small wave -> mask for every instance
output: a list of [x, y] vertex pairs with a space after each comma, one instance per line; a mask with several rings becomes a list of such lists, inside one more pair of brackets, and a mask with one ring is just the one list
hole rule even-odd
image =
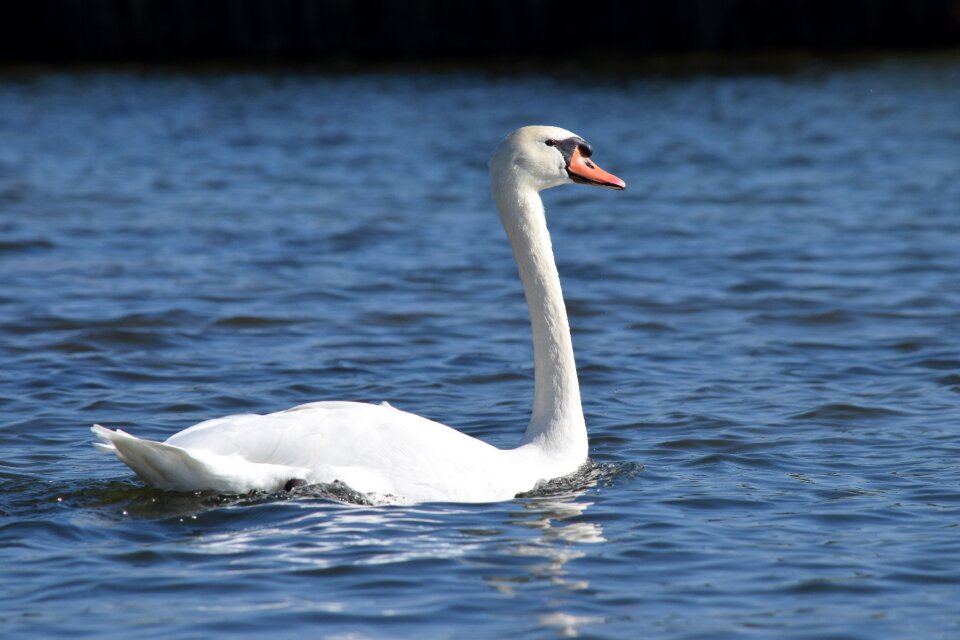
[[630, 462], [620, 463], [598, 463], [588, 460], [579, 470], [572, 474], [540, 483], [533, 490], [517, 494], [516, 498], [533, 498], [552, 497], [582, 492], [599, 484], [603, 486], [610, 486], [618, 479], [636, 477], [644, 468], [642, 464]]
[[782, 291], [784, 287], [783, 283], [776, 280], [760, 278], [756, 278], [743, 281], [731, 286], [727, 287], [727, 290], [733, 293], [752, 293], [772, 291]]
[[960, 390], [960, 374], [948, 374], [950, 375], [943, 376], [936, 379], [937, 384], [944, 386], [950, 387], [955, 389]]
[[299, 320], [288, 318], [269, 317], [245, 315], [240, 315], [222, 318], [215, 321], [213, 325], [217, 327], [235, 328], [236, 329], [269, 327], [296, 324]]
[[151, 329], [160, 330], [193, 325], [196, 321], [196, 317], [189, 313], [178, 310], [171, 310], [152, 314], [142, 313], [121, 315], [107, 318], [73, 317], [61, 315], [46, 315], [28, 316], [4, 326], [5, 331], [17, 334], [29, 334], [76, 331], [85, 332], [133, 332]]
[[778, 323], [787, 323], [802, 326], [811, 326], [845, 324], [855, 322], [855, 316], [845, 310], [836, 309], [806, 314], [781, 314], [763, 313], [753, 316], [752, 321], [759, 324]]
[[826, 578], [819, 577], [801, 580], [786, 587], [785, 591], [790, 594], [807, 596], [815, 594], [872, 594], [882, 592], [882, 588], [877, 586], [870, 580], [870, 576], [857, 575]]
[[[357, 491], [339, 481], [328, 483], [298, 486], [289, 492], [282, 492], [288, 497], [298, 498], [303, 497], [324, 500], [329, 500], [342, 503], [363, 506], [369, 506], [393, 504], [400, 504], [404, 502], [395, 496], [367, 494]], [[274, 494], [269, 498], [276, 498], [279, 494]]]
[[28, 252], [31, 251], [51, 249], [55, 247], [54, 243], [45, 239], [24, 239], [22, 240], [0, 241], [0, 253]]
[[59, 502], [77, 507], [95, 510], [108, 517], [120, 519], [127, 517], [133, 517], [149, 519], [160, 519], [190, 516], [238, 501], [239, 496], [225, 496], [212, 492], [174, 492], [143, 486], [132, 480], [113, 480], [97, 482], [59, 492], [56, 497]]
[[372, 325], [383, 326], [401, 326], [421, 323], [421, 322], [433, 319], [444, 319], [441, 314], [425, 312], [387, 312], [379, 311], [366, 314], [364, 320]]
[[[101, 346], [136, 347], [147, 349], [161, 349], [169, 346], [173, 343], [160, 332], [119, 329], [94, 330], [86, 333], [83, 338], [86, 342]], [[85, 345], [90, 348], [89, 344]]]
[[922, 368], [934, 370], [952, 370], [956, 369], [960, 370], [960, 359], [950, 358], [927, 358], [918, 362], [917, 366]]
[[899, 411], [882, 407], [874, 407], [840, 403], [829, 403], [817, 407], [812, 410], [791, 416], [794, 420], [816, 420], [820, 419], [833, 420], [849, 420], [859, 418], [875, 418], [902, 415]]
[[712, 450], [719, 448], [728, 448], [739, 447], [741, 443], [740, 439], [730, 438], [685, 438], [661, 442], [659, 446], [667, 449], [682, 450], [699, 450], [703, 449]]
[[528, 376], [520, 372], [505, 371], [499, 372], [466, 375], [450, 379], [454, 384], [474, 385], [494, 384], [520, 380], [527, 380]]

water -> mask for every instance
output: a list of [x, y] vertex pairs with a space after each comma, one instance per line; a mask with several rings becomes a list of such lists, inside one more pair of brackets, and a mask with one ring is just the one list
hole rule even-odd
[[[4, 637], [539, 638], [954, 638], [960, 636], [960, 179], [960, 63], [956, 56], [801, 62], [755, 70], [459, 72], [333, 74], [300, 72], [5, 72], [0, 78], [0, 452], [0, 632]], [[277, 410], [317, 399], [385, 400], [506, 447], [518, 441], [532, 399], [532, 357], [522, 292], [488, 192], [486, 158], [505, 132], [528, 122], [559, 124], [591, 140], [599, 163], [628, 181], [626, 193], [571, 186], [545, 194], [574, 334], [594, 468], [577, 482], [502, 504], [378, 508], [344, 504], [317, 488], [275, 496], [182, 495], [144, 489], [117, 460], [95, 453], [87, 427], [95, 421], [157, 440], [202, 419], [234, 412]]]

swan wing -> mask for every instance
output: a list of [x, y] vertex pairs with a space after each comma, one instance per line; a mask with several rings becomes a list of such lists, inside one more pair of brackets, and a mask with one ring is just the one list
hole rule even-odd
[[379, 498], [409, 502], [443, 501], [482, 502], [508, 499], [520, 492], [532, 489], [539, 478], [510, 451], [503, 451], [437, 422], [384, 405], [344, 402], [318, 402], [267, 415], [245, 414], [205, 421], [172, 436], [164, 444], [138, 439], [123, 432], [94, 427], [102, 446], [113, 447], [117, 455], [148, 483], [163, 488], [182, 490], [212, 489], [221, 491], [280, 490], [290, 479], [302, 479], [309, 483], [330, 483], [338, 480], [357, 491]]

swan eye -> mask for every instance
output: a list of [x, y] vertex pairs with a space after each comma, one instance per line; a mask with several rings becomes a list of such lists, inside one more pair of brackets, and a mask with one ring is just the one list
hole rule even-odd
[[552, 147], [556, 146], [557, 142], [556, 140], [552, 139], [547, 139], [545, 142], [546, 145]]

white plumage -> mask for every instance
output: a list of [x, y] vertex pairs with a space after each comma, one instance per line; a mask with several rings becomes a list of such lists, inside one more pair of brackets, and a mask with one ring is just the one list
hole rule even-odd
[[538, 482], [573, 473], [587, 460], [587, 440], [567, 319], [539, 191], [575, 181], [622, 189], [623, 182], [591, 163], [589, 146], [571, 132], [553, 127], [523, 127], [503, 140], [491, 160], [494, 196], [514, 252], [531, 315], [535, 362], [535, 394], [533, 414], [519, 447], [504, 451], [447, 426], [388, 406], [349, 402], [317, 402], [266, 415], [244, 414], [205, 421], [176, 434], [163, 443], [140, 439], [122, 431], [93, 426], [99, 449], [114, 453], [147, 483], [160, 488], [184, 491], [207, 490], [244, 493], [253, 490], [278, 491], [297, 479], [310, 484], [340, 482], [381, 502], [488, 502], [505, 500], [535, 488]]

